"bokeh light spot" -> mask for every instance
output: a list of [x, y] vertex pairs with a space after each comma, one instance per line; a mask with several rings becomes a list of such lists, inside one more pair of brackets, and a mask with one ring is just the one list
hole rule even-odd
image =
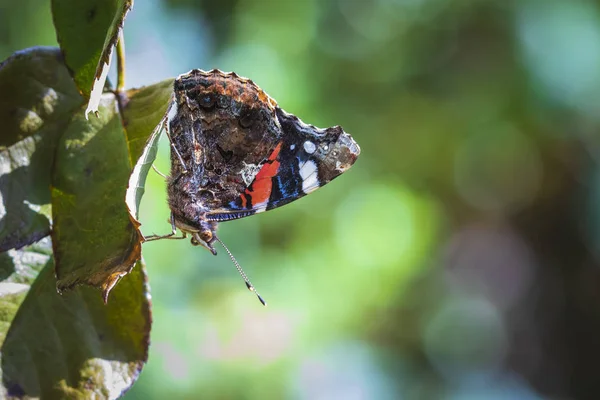
[[398, 263], [418, 238], [415, 235], [415, 219], [412, 208], [414, 200], [411, 194], [407, 191], [399, 189], [391, 185], [379, 185], [375, 184], [355, 189], [337, 211], [336, 235], [340, 249], [347, 253], [348, 260], [354, 265], [369, 268], [375, 265]]
[[494, 370], [499, 367], [505, 356], [507, 345], [507, 340], [501, 315], [493, 305], [485, 300], [474, 298], [451, 298], [442, 304], [426, 323], [424, 335], [424, 347], [429, 360], [447, 380], [453, 380], [464, 374], [476, 371]]
[[503, 212], [509, 212], [522, 207], [530, 203], [538, 192], [541, 182], [543, 168], [538, 150], [529, 138], [511, 126], [503, 123], [489, 123], [481, 126], [479, 131], [469, 136], [459, 145], [455, 158], [455, 167], [454, 171], [457, 190], [470, 205], [483, 210]]
[[162, 356], [163, 360], [163, 370], [170, 375], [171, 379], [178, 380], [186, 380], [188, 377], [190, 372], [186, 357], [169, 342], [159, 342], [154, 344], [154, 351]]
[[392, 382], [378, 366], [378, 359], [372, 350], [364, 344], [359, 342], [342, 342], [330, 348], [322, 349], [318, 355], [308, 355], [303, 361], [298, 372], [294, 398], [315, 400], [344, 399], [350, 400], [383, 399], [393, 399], [391, 388]]
[[600, 95], [600, 13], [596, 4], [588, 1], [569, 0], [571, 1], [551, 1], [543, 2], [544, 6], [538, 1], [518, 1], [517, 33], [520, 39], [526, 65], [542, 86], [554, 100], [575, 107], [593, 117], [597, 118]]
[[499, 226], [479, 224], [465, 227], [454, 234], [448, 242], [445, 260], [446, 271], [450, 285], [458, 292], [475, 294], [483, 296], [502, 309], [508, 309], [513, 305], [518, 303], [531, 288], [532, 282], [536, 275], [533, 253], [524, 241], [513, 231], [505, 226]]

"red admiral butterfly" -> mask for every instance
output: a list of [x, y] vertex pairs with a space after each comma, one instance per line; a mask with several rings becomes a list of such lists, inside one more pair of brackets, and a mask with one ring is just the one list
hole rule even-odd
[[[255, 290], [234, 257], [216, 235], [217, 223], [245, 217], [281, 206], [303, 197], [329, 182], [350, 168], [360, 154], [360, 147], [340, 126], [322, 129], [304, 123], [297, 117], [282, 110], [275, 101], [249, 79], [239, 77], [234, 73], [224, 73], [216, 69], [211, 71], [193, 70], [177, 78], [174, 84], [174, 96], [164, 124], [171, 144], [171, 175], [168, 179], [168, 201], [171, 211], [172, 233], [162, 236], [148, 236], [146, 240], [169, 238], [183, 239], [190, 233], [192, 244], [203, 246], [216, 255], [214, 241], [220, 242], [227, 251], [250, 290]], [[183, 235], [175, 238], [177, 228]]]

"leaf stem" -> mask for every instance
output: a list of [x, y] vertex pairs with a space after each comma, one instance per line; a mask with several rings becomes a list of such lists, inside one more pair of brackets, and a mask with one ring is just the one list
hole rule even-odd
[[119, 35], [119, 37], [116, 48], [117, 54], [117, 86], [116, 90], [118, 94], [125, 90], [125, 47], [123, 31], [121, 28]]

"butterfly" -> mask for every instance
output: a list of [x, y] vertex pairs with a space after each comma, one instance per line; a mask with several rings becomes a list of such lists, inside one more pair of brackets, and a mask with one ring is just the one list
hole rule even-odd
[[[189, 233], [192, 245], [201, 245], [216, 255], [215, 242], [221, 243], [233, 261], [249, 289], [256, 291], [231, 253], [216, 234], [218, 223], [253, 215], [282, 206], [313, 192], [348, 170], [360, 155], [360, 146], [339, 126], [322, 129], [304, 123], [297, 117], [284, 111], [277, 103], [251, 80], [218, 70], [204, 71], [196, 69], [178, 77], [174, 83], [173, 97], [163, 125], [171, 145], [171, 171], [167, 181], [168, 202], [171, 212], [172, 232], [166, 235], [146, 236], [145, 241], [160, 239], [184, 239]], [[178, 228], [182, 236], [175, 236]], [[262, 303], [267, 303], [256, 293]]]

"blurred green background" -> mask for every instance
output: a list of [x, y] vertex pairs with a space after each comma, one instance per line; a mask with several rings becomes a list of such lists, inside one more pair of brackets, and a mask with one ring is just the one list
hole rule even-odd
[[[600, 1], [575, 0], [355, 0], [245, 1], [138, 0], [125, 25], [128, 86], [140, 86], [184, 73], [193, 68], [232, 70], [255, 81], [287, 111], [320, 127], [341, 124], [361, 144], [362, 155], [349, 173], [308, 197], [263, 215], [221, 224], [220, 234], [270, 305], [264, 309], [247, 290], [224, 251], [216, 257], [183, 241], [147, 243], [144, 249], [152, 290], [154, 321], [149, 364], [125, 399], [398, 399], [485, 399], [600, 398], [600, 168]], [[0, 60], [22, 47], [56, 44], [48, 0], [0, 0]], [[160, 176], [151, 172], [142, 209], [143, 230], [147, 233], [169, 231], [165, 186]], [[169, 171], [168, 144], [163, 141], [156, 165], [163, 171]]]

